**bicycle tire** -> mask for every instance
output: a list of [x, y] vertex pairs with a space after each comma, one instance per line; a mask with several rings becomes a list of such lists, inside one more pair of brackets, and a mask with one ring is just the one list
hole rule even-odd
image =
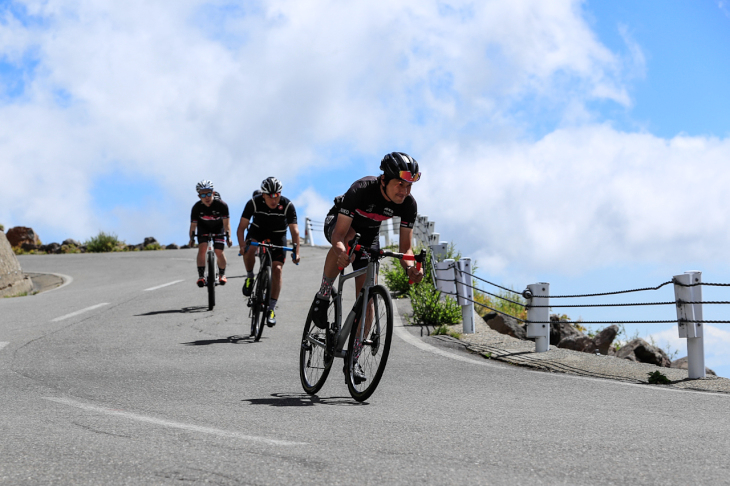
[[270, 266], [266, 266], [261, 270], [260, 270], [256, 280], [255, 293], [255, 303], [252, 310], [252, 325], [255, 320], [256, 332], [254, 340], [257, 342], [261, 338], [264, 326], [265, 313], [268, 303], [268, 296], [270, 292], [271, 280], [271, 270]]
[[207, 287], [208, 293], [208, 310], [212, 310], [215, 305], [215, 257], [214, 253], [209, 253], [207, 257], [207, 268], [208, 274], [206, 280]]
[[[316, 394], [323, 386], [330, 372], [334, 357], [326, 352], [327, 347], [335, 344], [328, 341], [328, 334], [334, 323], [336, 315], [341, 315], [338, 311], [341, 304], [338, 299], [330, 300], [328, 311], [328, 320], [330, 324], [327, 329], [322, 329], [316, 326], [312, 320], [310, 311], [307, 316], [304, 328], [300, 350], [300, 378], [304, 391], [311, 395]], [[334, 340], [333, 336], [329, 334], [330, 341]]]
[[[369, 329], [366, 330], [362, 345], [357, 344], [359, 323], [363, 321], [358, 314], [348, 339], [348, 349], [346, 357], [346, 380], [350, 394], [357, 401], [361, 402], [369, 398], [377, 387], [383, 375], [389, 354], [393, 329], [393, 310], [390, 295], [384, 287], [377, 285], [369, 289], [368, 298], [368, 311], [372, 310], [372, 321], [366, 316], [365, 322], [370, 322]], [[366, 380], [356, 384], [353, 369], [358, 363], [366, 376]]]

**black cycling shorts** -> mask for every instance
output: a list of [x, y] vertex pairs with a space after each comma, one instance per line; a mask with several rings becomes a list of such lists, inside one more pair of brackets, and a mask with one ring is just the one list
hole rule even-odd
[[[216, 234], [214, 237], [214, 249], [219, 250], [224, 250], [226, 240], [225, 235], [220, 235]], [[198, 244], [206, 244], [207, 246], [208, 240], [208, 234], [206, 233], [204, 234], [198, 234], [197, 236], [198, 240]]]
[[[268, 242], [274, 245], [281, 246], [287, 246], [286, 232], [267, 232], [262, 230], [256, 226], [249, 226], [245, 239], [246, 243], [245, 251], [248, 251], [248, 248], [251, 241], [262, 242], [269, 240]], [[280, 249], [271, 249], [272, 261], [285, 262], [286, 251]]]
[[[360, 233], [360, 237], [359, 244], [366, 247], [379, 249], [379, 230], [374, 232], [364, 232]], [[324, 231], [327, 241], [331, 243], [332, 236], [339, 214], [334, 212], [327, 215], [324, 225]], [[361, 252], [356, 252], [356, 257], [352, 264], [354, 270], [358, 270], [366, 267], [368, 263], [368, 255]]]

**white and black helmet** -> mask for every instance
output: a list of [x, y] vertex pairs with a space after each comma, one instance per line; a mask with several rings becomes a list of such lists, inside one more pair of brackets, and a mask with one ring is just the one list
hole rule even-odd
[[196, 189], [198, 192], [206, 190], [214, 190], [214, 184], [209, 180], [203, 180], [199, 182], [198, 182], [196, 186]]
[[263, 194], [273, 194], [282, 192], [283, 187], [281, 183], [277, 178], [273, 177], [268, 177], [262, 181], [260, 189]]
[[380, 168], [383, 172], [386, 180], [395, 179], [401, 179], [410, 182], [417, 182], [420, 178], [419, 167], [417, 161], [407, 154], [400, 152], [392, 152], [384, 156], [381, 162]]

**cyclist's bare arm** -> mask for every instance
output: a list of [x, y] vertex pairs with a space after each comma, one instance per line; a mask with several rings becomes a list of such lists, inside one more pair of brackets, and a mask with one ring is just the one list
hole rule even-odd
[[232, 245], [232, 242], [230, 238], [231, 231], [230, 222], [230, 218], [226, 216], [223, 220], [223, 224], [225, 233], [228, 237], [227, 238], [227, 242], [229, 249]]
[[237, 230], [237, 236], [240, 249], [240, 254], [242, 255], [244, 254], [245, 246], [244, 234], [246, 229], [248, 228], [249, 223], [249, 219], [241, 218]]
[[[410, 255], [413, 255], [412, 244], [411, 245], [412, 239], [413, 228], [405, 228], [401, 227], [399, 235], [399, 252]], [[400, 264], [404, 269], [410, 280], [416, 283], [420, 282], [424, 275], [423, 269], [417, 269], [413, 261], [400, 260]]]
[[300, 252], [300, 239], [298, 227], [298, 224], [294, 223], [289, 225], [289, 229], [291, 234], [292, 239], [292, 243], [295, 249], [294, 263], [299, 263], [300, 259], [299, 250]]
[[196, 232], [197, 227], [197, 223], [195, 222], [191, 222], [189, 233], [189, 240], [192, 244], [194, 241], [194, 236]]

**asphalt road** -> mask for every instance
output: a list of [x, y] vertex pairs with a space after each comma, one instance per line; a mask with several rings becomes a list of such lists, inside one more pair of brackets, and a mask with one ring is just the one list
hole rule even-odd
[[725, 484], [730, 482], [729, 395], [679, 391], [525, 370], [424, 343], [417, 329], [397, 328], [386, 372], [376, 393], [363, 405], [351, 400], [337, 364], [317, 398], [303, 394], [298, 375], [298, 353], [304, 317], [319, 283], [325, 249], [305, 247], [299, 267], [286, 263], [276, 328], [266, 328], [260, 343], [238, 338], [248, 334], [248, 314], [241, 293], [243, 264], [230, 249], [229, 285], [218, 289], [218, 306], [207, 312], [205, 291], [196, 287], [195, 250], [82, 255], [21, 256], [24, 271], [68, 275], [74, 280], [60, 288], [33, 296], [0, 300], [0, 484], [500, 484]]

